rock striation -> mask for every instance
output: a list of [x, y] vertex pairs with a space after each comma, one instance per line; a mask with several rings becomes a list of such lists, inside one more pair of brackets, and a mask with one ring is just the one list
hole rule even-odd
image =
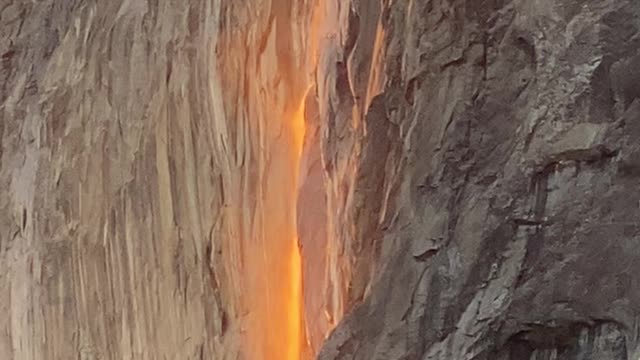
[[[0, 359], [32, 360], [103, 359], [229, 359], [290, 360], [294, 358], [385, 360], [522, 360], [637, 359], [640, 355], [640, 285], [634, 275], [640, 271], [640, 143], [640, 3], [635, 0], [325, 0], [202, 0], [180, 1], [158, 0], [3, 0], [0, 4]], [[302, 271], [300, 285], [292, 278], [296, 268]], [[299, 250], [303, 265], [292, 262]]]
[[345, 316], [321, 350], [319, 359], [634, 359], [638, 357], [639, 286], [633, 274], [638, 271], [640, 197], [636, 164], [640, 93], [637, 88], [640, 35], [640, 4], [635, 1], [392, 1], [370, 2], [353, 0], [348, 6], [326, 4], [329, 19], [339, 19], [317, 70], [321, 112], [323, 161], [328, 180], [330, 243], [340, 247], [330, 265], [344, 274], [342, 305]]
[[215, 52], [220, 6], [218, 1], [41, 1], [5, 0], [0, 5], [0, 359], [216, 359], [225, 322], [211, 267], [211, 235], [222, 200], [220, 195], [217, 156], [224, 156], [219, 138], [226, 135], [215, 99], [220, 87], [207, 79], [216, 77]]
[[288, 253], [296, 248], [295, 220], [296, 177], [301, 140], [291, 123], [309, 85], [310, 66], [306, 38], [311, 6], [305, 1], [234, 1], [96, 0], [44, 1], [7, 0], [0, 3], [0, 359], [265, 359], [281, 359], [301, 350], [287, 348], [291, 335], [283, 335], [302, 325], [288, 320], [292, 294], [296, 289], [289, 277]]

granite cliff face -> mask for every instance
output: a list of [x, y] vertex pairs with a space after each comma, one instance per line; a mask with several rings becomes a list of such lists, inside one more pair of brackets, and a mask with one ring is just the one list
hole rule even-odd
[[639, 285], [634, 274], [638, 271], [640, 196], [638, 191], [639, 127], [640, 3], [633, 1], [413, 1], [350, 2], [350, 6], [328, 5], [331, 19], [340, 19], [337, 33], [329, 42], [319, 66], [318, 77], [323, 132], [322, 147], [329, 192], [330, 241], [345, 252], [337, 257], [346, 275], [344, 306], [349, 311], [322, 349], [318, 359], [637, 359]]
[[297, 173], [303, 138], [303, 102], [312, 70], [306, 37], [312, 6], [305, 1], [91, 1], [40, 1], [6, 0], [0, 7], [0, 359], [298, 359], [305, 340], [302, 327], [301, 268], [295, 232], [295, 212]]
[[[0, 50], [2, 59], [1, 126], [1, 254], [0, 259], [1, 317], [0, 359], [162, 359], [191, 359], [230, 358], [244, 339], [239, 328], [252, 320], [241, 320], [251, 293], [239, 301], [238, 292], [257, 291], [249, 276], [241, 277], [243, 253], [234, 246], [250, 240], [238, 236], [253, 216], [238, 214], [238, 209], [255, 207], [255, 199], [243, 200], [256, 187], [248, 173], [264, 163], [241, 164], [255, 159], [258, 138], [271, 138], [254, 131], [252, 140], [247, 134], [248, 121], [233, 111], [255, 117], [259, 98], [244, 99], [252, 104], [230, 102], [234, 95], [230, 77], [235, 54], [219, 55], [231, 46], [232, 35], [244, 32], [247, 47], [261, 44], [270, 53], [262, 71], [252, 72], [270, 76], [253, 82], [278, 91], [267, 82], [282, 74], [277, 63], [276, 50], [294, 55], [280, 33], [277, 44], [265, 36], [269, 16], [248, 13], [249, 4], [198, 1], [185, 3], [164, 1], [86, 1], [44, 2], [6, 1], [1, 5]], [[284, 96], [294, 88], [288, 81], [274, 97], [281, 107]], [[259, 345], [245, 348], [251, 357], [251, 348], [264, 348], [268, 340], [250, 338]], [[291, 16], [279, 14], [278, 20], [292, 24]], [[254, 129], [265, 120], [263, 116], [250, 123]], [[280, 214], [282, 222], [292, 216]], [[288, 106], [298, 106], [299, 98]], [[276, 124], [270, 134], [279, 132]]]
[[221, 200], [215, 172], [211, 170], [220, 145], [212, 132], [221, 120], [215, 107], [216, 88], [207, 79], [216, 77], [213, 47], [218, 27], [219, 4], [214, 1], [39, 1], [3, 0], [0, 5], [0, 359], [180, 359], [217, 358], [218, 335], [223, 323], [215, 288], [211, 286], [207, 245]]
[[633, 0], [578, 1], [568, 0], [332, 0], [52, 1], [3, 0], [0, 4], [0, 359], [308, 359], [550, 359], [638, 359], [640, 286], [637, 280], [640, 232], [640, 84], [640, 3]]

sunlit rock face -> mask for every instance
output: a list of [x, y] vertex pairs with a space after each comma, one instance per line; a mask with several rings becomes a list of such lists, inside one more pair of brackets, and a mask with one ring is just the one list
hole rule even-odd
[[312, 56], [306, 39], [312, 6], [304, 1], [38, 1], [7, 0], [0, 5], [0, 359], [299, 359], [306, 344], [302, 304], [302, 269], [296, 235], [296, 210], [298, 171], [304, 137], [304, 99], [311, 82]]
[[334, 313], [347, 313], [320, 352], [319, 359], [637, 359], [640, 288], [634, 274], [640, 271], [638, 165], [639, 108], [640, 4], [636, 1], [424, 1], [326, 1], [327, 18], [338, 21], [319, 61], [318, 80], [323, 161], [327, 176], [330, 270], [344, 290]]
[[231, 306], [231, 327], [225, 339], [237, 338], [238, 352], [243, 359], [298, 360], [306, 343], [303, 319], [302, 272], [296, 226], [296, 210], [299, 167], [305, 133], [304, 121], [305, 97], [311, 81], [312, 63], [306, 36], [311, 14], [309, 2], [288, 0], [271, 2], [231, 1], [222, 4], [220, 34], [217, 47], [224, 108], [231, 134], [225, 141], [225, 148], [232, 149], [233, 154], [222, 174], [222, 190], [225, 200], [223, 218], [216, 232], [218, 236], [216, 262], [222, 278], [221, 293]]
[[502, 359], [638, 359], [639, 239], [640, 113], [640, 3], [633, 0], [604, 1], [540, 0], [536, 1], [192, 0], [35, 1], [5, 0], [0, 6], [0, 359], [244, 359], [253, 360], [334, 359]]

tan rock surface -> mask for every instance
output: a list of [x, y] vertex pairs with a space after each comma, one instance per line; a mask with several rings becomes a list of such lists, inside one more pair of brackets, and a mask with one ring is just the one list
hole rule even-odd
[[0, 3], [0, 359], [200, 359], [293, 360], [319, 354], [319, 359], [545, 359], [637, 359], [640, 289], [633, 275], [638, 272], [639, 153], [639, 4], [635, 1], [483, 1], [193, 0], [38, 1], [6, 0]]
[[219, 90], [206, 79], [216, 77], [214, 53], [219, 5], [216, 1], [169, 2], [165, 1], [32, 1], [8, 0], [0, 8], [0, 52], [2, 57], [0, 103], [1, 145], [0, 240], [0, 359], [110, 359], [213, 358], [223, 321], [213, 282], [207, 249], [222, 200], [218, 190], [220, 159], [212, 156], [221, 145], [214, 133], [225, 136], [220, 111], [213, 100]]
[[295, 247], [295, 197], [297, 161], [301, 139], [292, 126], [308, 83], [305, 31], [308, 17], [304, 2], [181, 1], [39, 1], [6, 0], [0, 4], [0, 332], [0, 359], [236, 359], [237, 353], [250, 359], [284, 359], [293, 326], [287, 320], [292, 291], [288, 258]]

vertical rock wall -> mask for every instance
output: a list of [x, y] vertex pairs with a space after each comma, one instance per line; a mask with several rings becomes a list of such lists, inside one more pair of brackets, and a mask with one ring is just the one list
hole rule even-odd
[[[296, 215], [300, 233], [309, 353], [320, 351], [319, 359], [637, 359], [639, 287], [637, 281], [640, 151], [639, 147], [640, 7], [635, 1], [506, 0], [378, 1], [224, 1], [5, 1], [0, 8], [0, 359], [191, 359], [264, 358], [280, 356], [287, 308], [271, 304], [287, 304], [286, 259], [278, 258], [294, 244]], [[299, 176], [296, 172], [299, 129], [289, 123], [307, 103], [306, 141]], [[338, 324], [321, 350], [324, 334]]]
[[210, 261], [213, 228], [222, 203], [218, 173], [225, 153], [220, 151], [220, 140], [227, 132], [218, 102], [214, 54], [219, 6], [218, 1], [38, 1], [6, 0], [0, 6], [0, 359], [217, 359], [218, 336], [225, 324]]
[[222, 99], [229, 122], [229, 137], [224, 140], [224, 148], [232, 149], [228, 164], [222, 174], [222, 191], [225, 200], [223, 217], [217, 232], [221, 241], [216, 251], [217, 267], [225, 279], [221, 284], [222, 293], [232, 307], [230, 333], [239, 334], [243, 356], [248, 359], [289, 360], [297, 341], [304, 343], [302, 328], [297, 340], [293, 327], [303, 325], [291, 323], [301, 311], [295, 301], [302, 301], [300, 294], [295, 300], [292, 294], [293, 286], [292, 251], [298, 252], [296, 228], [296, 207], [299, 159], [304, 135], [303, 107], [311, 73], [308, 53], [307, 28], [309, 21], [309, 2], [281, 0], [272, 2], [230, 1], [223, 3], [219, 43], [217, 49], [221, 68]]
[[292, 289], [288, 259], [296, 244], [295, 217], [296, 181], [302, 124], [291, 125], [308, 87], [309, 68], [306, 37], [310, 13], [307, 2], [273, 1], [41, 1], [9, 0], [0, 5], [0, 311], [0, 359], [175, 359], [278, 358], [288, 352], [288, 315]]
[[636, 279], [640, 254], [638, 152], [639, 107], [640, 5], [637, 1], [469, 1], [465, 0], [353, 2], [326, 2], [326, 10], [336, 21], [318, 68], [319, 103], [321, 108], [323, 163], [327, 175], [330, 234], [329, 271], [342, 287], [333, 313], [347, 313], [319, 354], [322, 359], [637, 359], [640, 287]]

